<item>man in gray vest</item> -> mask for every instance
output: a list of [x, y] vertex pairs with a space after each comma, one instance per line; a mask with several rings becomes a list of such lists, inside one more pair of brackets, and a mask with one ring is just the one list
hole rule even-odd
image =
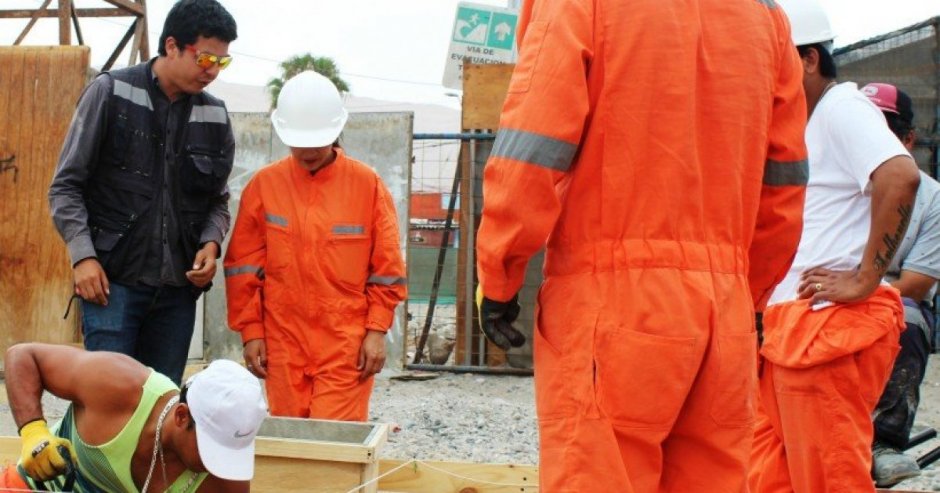
[[126, 353], [180, 384], [193, 331], [196, 298], [211, 285], [222, 240], [230, 225], [227, 182], [234, 159], [234, 139], [224, 102], [202, 91], [231, 61], [227, 47], [237, 36], [235, 19], [215, 0], [179, 0], [168, 13], [160, 39], [159, 56], [145, 63], [99, 75], [85, 90], [79, 101], [48, 196], [54, 224], [66, 242], [74, 271], [75, 295], [81, 298], [83, 336], [86, 349]]

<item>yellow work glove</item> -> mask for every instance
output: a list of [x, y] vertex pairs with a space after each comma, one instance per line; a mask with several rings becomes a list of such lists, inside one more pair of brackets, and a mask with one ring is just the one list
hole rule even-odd
[[508, 301], [500, 302], [484, 297], [481, 286], [478, 286], [476, 293], [476, 304], [478, 309], [480, 329], [488, 339], [503, 350], [508, 350], [512, 347], [520, 347], [524, 345], [526, 338], [513, 324], [517, 318], [521, 310], [518, 300], [518, 294], [514, 296]]
[[69, 459], [74, 463], [75, 455], [70, 441], [53, 435], [48, 428], [45, 420], [41, 419], [27, 423], [20, 430], [22, 444], [21, 455], [21, 465], [28, 475], [35, 480], [46, 481], [67, 472], [69, 466], [64, 454], [70, 455]]

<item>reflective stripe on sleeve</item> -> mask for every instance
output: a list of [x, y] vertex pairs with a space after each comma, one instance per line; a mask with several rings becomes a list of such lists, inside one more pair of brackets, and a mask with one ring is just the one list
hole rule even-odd
[[268, 213], [265, 213], [265, 220], [270, 223], [283, 227], [288, 227], [288, 222], [286, 217], [276, 215]]
[[539, 166], [564, 172], [568, 170], [577, 151], [577, 145], [547, 136], [515, 129], [500, 129], [497, 134], [491, 155], [524, 162]]
[[251, 273], [257, 275], [258, 279], [263, 279], [264, 275], [262, 266], [252, 265], [245, 265], [241, 266], [226, 268], [224, 269], [224, 273], [225, 277], [229, 277], [238, 275]]
[[403, 277], [370, 275], [366, 282], [369, 284], [376, 284], [389, 286], [396, 285], [404, 285], [407, 283], [407, 279]]
[[807, 160], [784, 162], [770, 160], [766, 160], [763, 184], [771, 186], [806, 186], [808, 182], [809, 174], [808, 164]]

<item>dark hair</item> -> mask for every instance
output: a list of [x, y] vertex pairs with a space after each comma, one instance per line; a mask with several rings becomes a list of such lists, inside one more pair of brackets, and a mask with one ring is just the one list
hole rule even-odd
[[830, 79], [835, 79], [837, 76], [837, 71], [834, 59], [826, 47], [821, 43], [812, 43], [814, 44], [804, 45], [797, 47], [800, 57], [805, 58], [808, 54], [810, 49], [815, 49], [819, 56], [819, 62], [820, 74], [824, 77]]
[[180, 0], [171, 9], [166, 18], [160, 39], [158, 52], [162, 57], [167, 55], [165, 45], [167, 38], [172, 36], [176, 41], [180, 49], [195, 43], [199, 36], [206, 38], [216, 38], [227, 43], [233, 41], [237, 38], [237, 28], [235, 20], [227, 10], [216, 0]]
[[902, 142], [914, 128], [913, 124], [908, 120], [906, 121], [900, 114], [889, 112], [883, 112], [884, 115], [890, 129]]
[[[188, 405], [187, 400], [187, 396], [189, 388], [189, 384], [184, 384], [180, 390], [179, 399], [179, 403]], [[187, 411], [189, 418], [189, 423], [186, 430], [190, 430], [194, 428], [195, 424], [191, 411], [188, 408]]]

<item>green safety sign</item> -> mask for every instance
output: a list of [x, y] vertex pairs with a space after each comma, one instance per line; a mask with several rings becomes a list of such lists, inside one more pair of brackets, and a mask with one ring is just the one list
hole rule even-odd
[[496, 49], [511, 50], [514, 44], [517, 21], [517, 14], [498, 12], [460, 5], [458, 8], [452, 41]]

